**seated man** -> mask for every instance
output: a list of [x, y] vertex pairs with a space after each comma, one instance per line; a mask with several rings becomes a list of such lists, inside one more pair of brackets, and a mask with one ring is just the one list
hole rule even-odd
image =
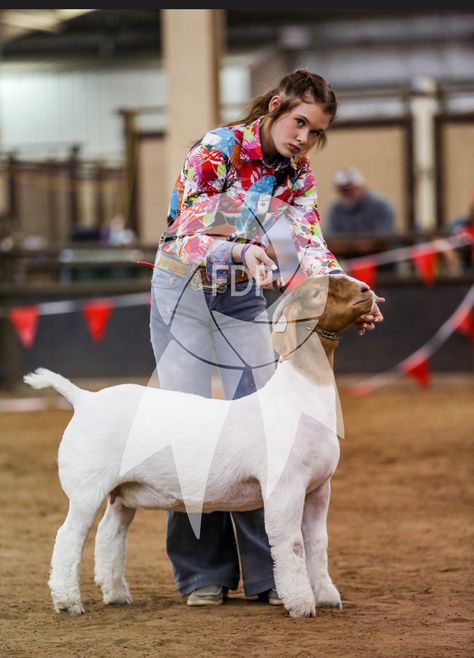
[[346, 235], [390, 235], [395, 233], [394, 211], [388, 202], [381, 196], [367, 189], [363, 176], [357, 169], [349, 167], [337, 171], [334, 177], [334, 183], [339, 195], [340, 199], [332, 204], [329, 210], [325, 232], [327, 236]]

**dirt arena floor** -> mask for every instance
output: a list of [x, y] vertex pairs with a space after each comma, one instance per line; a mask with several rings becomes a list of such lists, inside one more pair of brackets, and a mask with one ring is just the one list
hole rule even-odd
[[340, 384], [346, 431], [339, 468], [334, 477], [329, 523], [331, 573], [343, 599], [343, 611], [319, 611], [315, 619], [291, 620], [282, 609], [245, 599], [239, 589], [222, 608], [188, 609], [175, 591], [171, 568], [164, 551], [164, 512], [140, 510], [130, 530], [127, 575], [134, 599], [133, 606], [105, 608], [93, 580], [93, 533], [87, 540], [82, 571], [82, 594], [87, 613], [77, 618], [53, 613], [47, 585], [49, 562], [55, 534], [66, 513], [66, 499], [58, 483], [55, 460], [60, 437], [71, 413], [66, 410], [0, 414], [1, 458], [0, 508], [4, 519], [1, 525], [0, 656], [42, 658], [191, 657], [403, 657], [451, 658], [474, 655], [474, 602], [473, 563], [474, 529], [474, 383], [464, 378], [436, 378], [431, 389], [422, 391], [409, 381], [387, 387], [364, 398], [349, 397]]

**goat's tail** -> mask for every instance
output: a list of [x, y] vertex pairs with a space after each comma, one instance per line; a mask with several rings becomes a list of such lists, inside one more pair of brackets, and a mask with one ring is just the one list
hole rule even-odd
[[42, 389], [48, 387], [52, 387], [67, 399], [73, 405], [79, 395], [84, 391], [64, 377], [45, 368], [38, 368], [35, 371], [24, 376], [23, 381], [29, 385], [36, 389]]

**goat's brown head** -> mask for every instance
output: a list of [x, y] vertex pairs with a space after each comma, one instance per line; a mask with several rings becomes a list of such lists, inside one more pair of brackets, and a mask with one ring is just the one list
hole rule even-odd
[[317, 331], [323, 337], [336, 336], [351, 324], [359, 316], [370, 311], [374, 302], [374, 295], [367, 284], [343, 274], [336, 274], [307, 279], [281, 301], [273, 314], [273, 346], [283, 359], [290, 358], [300, 346], [302, 346], [313, 331]]

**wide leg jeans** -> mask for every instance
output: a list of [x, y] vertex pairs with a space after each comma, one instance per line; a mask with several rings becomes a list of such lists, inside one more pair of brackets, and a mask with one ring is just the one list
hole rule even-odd
[[[189, 279], [155, 268], [152, 281], [150, 332], [161, 387], [211, 397], [212, 373], [219, 372], [226, 399], [234, 399], [250, 394], [265, 384], [274, 372], [274, 353], [271, 346], [270, 331], [264, 295], [254, 282], [237, 284], [223, 293], [208, 293], [193, 289]], [[263, 509], [244, 512], [215, 512], [202, 515], [200, 540], [195, 537], [186, 513], [172, 512], [167, 513], [167, 551], [172, 563], [178, 591], [183, 595], [209, 585], [218, 585], [233, 589], [238, 587], [241, 566], [245, 594], [249, 596], [274, 588], [273, 564], [264, 524]], [[246, 419], [242, 419], [242, 431], [252, 431], [246, 424]]]

